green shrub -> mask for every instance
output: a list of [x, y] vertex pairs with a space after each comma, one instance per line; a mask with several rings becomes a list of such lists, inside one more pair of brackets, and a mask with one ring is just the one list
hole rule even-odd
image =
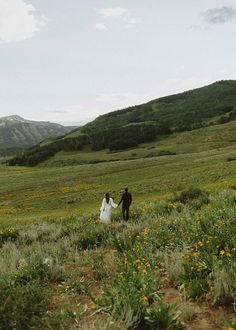
[[207, 278], [193, 278], [195, 279], [191, 279], [187, 284], [187, 291], [190, 297], [194, 299], [199, 299], [202, 295], [208, 291], [209, 287], [208, 283]]
[[81, 250], [93, 249], [100, 246], [106, 246], [108, 243], [110, 236], [115, 236], [115, 229], [112, 227], [105, 226], [102, 224], [96, 224], [96, 226], [92, 225], [94, 224], [89, 224], [80, 232], [75, 240], [74, 244]]
[[166, 329], [170, 330], [179, 329], [183, 329], [183, 325], [179, 319], [181, 313], [178, 309], [177, 311], [176, 305], [169, 304], [169, 305], [162, 302], [156, 307], [151, 309], [147, 309], [145, 318], [146, 324], [150, 326], [150, 329]]
[[204, 197], [205, 199], [205, 203], [208, 203], [207, 193], [198, 188], [191, 188], [187, 190], [180, 193], [181, 194], [177, 196], [172, 199], [173, 202], [177, 202], [186, 203], [189, 201], [196, 199], [200, 197]]
[[27, 283], [23, 286], [19, 284], [13, 285], [11, 281], [9, 280], [0, 279], [0, 325], [1, 329], [8, 330], [16, 330], [39, 329], [41, 328], [40, 319], [42, 315], [46, 310], [49, 302], [48, 297], [49, 297], [47, 289], [43, 286], [37, 281]]
[[10, 227], [10, 228], [0, 230], [0, 246], [1, 248], [3, 244], [8, 241], [16, 241], [18, 239], [19, 235], [19, 231], [15, 229]]
[[41, 259], [32, 261], [28, 264], [27, 263], [15, 273], [14, 280], [15, 284], [24, 285], [32, 281], [37, 281], [41, 283], [52, 283], [59, 282], [65, 279], [65, 275], [63, 271], [59, 266], [50, 264], [46, 258], [44, 262]]
[[225, 305], [231, 305], [236, 303], [236, 277], [235, 268], [236, 264], [232, 262], [231, 261], [229, 265], [225, 262], [219, 262], [214, 265], [213, 276], [213, 294], [214, 304]]

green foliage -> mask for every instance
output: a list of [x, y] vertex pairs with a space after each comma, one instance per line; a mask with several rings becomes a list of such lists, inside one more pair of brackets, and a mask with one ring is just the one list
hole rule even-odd
[[88, 225], [84, 227], [82, 232], [78, 233], [78, 234], [76, 239], [74, 243], [76, 247], [82, 250], [94, 249], [100, 246], [106, 246], [108, 243], [110, 234], [111, 235], [115, 235], [115, 230], [112, 228], [108, 229], [107, 227], [102, 224], [97, 224], [97, 226], [91, 225], [93, 224], [88, 224]]
[[14, 280], [16, 284], [24, 285], [25, 284], [35, 280], [42, 284], [45, 283], [55, 283], [64, 280], [65, 276], [62, 269], [55, 265], [50, 265], [50, 260], [46, 260], [42, 261], [37, 256], [34, 260], [29, 263], [26, 262], [26, 264], [19, 268], [19, 269], [15, 274], [15, 278]]
[[208, 283], [207, 278], [193, 278], [188, 281], [187, 288], [188, 293], [190, 298], [197, 300], [198, 299], [202, 297], [202, 295], [208, 291], [209, 287]]
[[22, 286], [21, 284], [13, 282], [10, 280], [5, 280], [4, 278], [0, 278], [0, 327], [5, 330], [11, 330], [15, 329], [17, 330], [38, 328], [37, 329], [43, 328], [40, 324], [40, 319], [45, 311], [48, 305], [48, 293], [46, 288], [42, 286], [39, 282], [33, 281]]
[[109, 146], [110, 151], [124, 150], [130, 148], [135, 147], [139, 144], [134, 140], [130, 140], [122, 139], [120, 140], [116, 140], [112, 142]]
[[225, 322], [228, 327], [227, 330], [236, 330], [236, 322], [232, 322], [227, 320]]
[[201, 197], [202, 199], [202, 203], [207, 204], [209, 201], [207, 195], [207, 193], [198, 188], [191, 188], [187, 190], [180, 193], [180, 195], [173, 198], [172, 200], [173, 202], [177, 202], [186, 203], [192, 200], [197, 199]]
[[83, 146], [89, 143], [89, 137], [85, 134], [83, 134], [74, 138], [62, 139], [51, 143], [46, 145], [41, 146], [40, 144], [33, 147], [29, 149], [24, 152], [22, 152], [15, 157], [11, 158], [7, 163], [11, 166], [19, 165], [22, 166], [34, 166], [42, 162], [55, 155], [59, 150], [69, 151], [82, 150]]
[[167, 329], [165, 330], [183, 329], [183, 326], [179, 319], [181, 312], [177, 310], [175, 305], [169, 305], [162, 302], [158, 305], [158, 306], [152, 309], [147, 309], [146, 315], [145, 318], [146, 322], [150, 327], [150, 329]]
[[18, 239], [19, 235], [19, 231], [11, 227], [8, 228], [0, 230], [0, 246], [1, 248], [3, 244], [8, 241], [16, 241]]

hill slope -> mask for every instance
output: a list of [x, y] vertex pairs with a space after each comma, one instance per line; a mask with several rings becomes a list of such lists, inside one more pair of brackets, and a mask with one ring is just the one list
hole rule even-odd
[[42, 140], [48, 137], [53, 137], [61, 135], [67, 133], [70, 129], [58, 124], [47, 122], [39, 121], [41, 122], [27, 120], [16, 115], [12, 115], [14, 116], [9, 116], [0, 118], [0, 153], [2, 154], [6, 153], [12, 149], [13, 150], [17, 148], [28, 147], [34, 145], [38, 143]]
[[154, 141], [155, 139], [177, 132], [181, 132], [188, 131], [203, 127], [226, 123], [236, 119], [236, 81], [220, 81], [205, 87], [170, 96], [160, 98], [144, 104], [113, 112], [100, 116], [92, 122], [62, 137], [44, 145], [40, 145], [30, 151], [23, 157], [15, 159], [11, 164], [34, 165], [52, 156], [59, 151], [70, 151], [87, 149], [92, 150], [100, 150], [108, 148], [112, 151], [117, 150], [123, 150], [131, 147], [135, 147], [141, 143]]
[[209, 124], [225, 122], [229, 120], [234, 115], [235, 120], [236, 100], [236, 81], [230, 80], [232, 81], [220, 81], [204, 87], [188, 91], [178, 94], [164, 97], [148, 102], [148, 103], [109, 113], [99, 117], [92, 122], [84, 126], [82, 131], [87, 132], [101, 128], [113, 128], [133, 123], [137, 123], [147, 121], [154, 121], [169, 128], [173, 131], [183, 131], [198, 128]]

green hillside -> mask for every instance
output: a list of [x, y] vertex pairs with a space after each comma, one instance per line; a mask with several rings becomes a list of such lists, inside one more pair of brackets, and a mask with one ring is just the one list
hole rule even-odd
[[182, 131], [189, 130], [212, 124], [225, 122], [235, 118], [236, 96], [236, 81], [230, 80], [232, 81], [220, 81], [205, 87], [170, 96], [160, 98], [144, 104], [113, 112], [99, 117], [92, 122], [86, 125], [82, 128], [82, 132], [88, 132], [102, 128], [111, 128], [123, 126], [132, 123], [136, 123], [150, 121], [154, 121], [164, 126], [169, 128], [173, 131]]
[[220, 81], [205, 87], [170, 96], [160, 98], [144, 104], [113, 112], [99, 117], [92, 122], [58, 139], [48, 140], [29, 150], [23, 155], [17, 157], [10, 162], [10, 165], [22, 165], [33, 166], [52, 157], [59, 152], [64, 151], [95, 151], [107, 149], [114, 151], [124, 150], [137, 147], [144, 143], [148, 143], [165, 138], [172, 135], [177, 132], [192, 131], [201, 128], [214, 126], [234, 121], [236, 118], [236, 81]]
[[88, 164], [94, 164], [104, 162], [127, 160], [133, 160], [143, 158], [150, 158], [166, 156], [171, 156], [192, 153], [196, 153], [229, 147], [236, 146], [236, 120], [228, 123], [219, 125], [215, 125], [189, 131], [177, 133], [177, 132], [167, 136], [164, 136], [152, 142], [140, 144], [138, 147], [116, 152], [111, 152], [107, 149], [98, 151], [82, 150], [80, 152], [76, 151], [60, 151], [50, 158], [39, 165], [40, 167], [77, 165]]

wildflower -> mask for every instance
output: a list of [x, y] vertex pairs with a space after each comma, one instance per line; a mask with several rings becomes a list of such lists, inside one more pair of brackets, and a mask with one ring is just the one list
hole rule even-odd
[[91, 309], [96, 309], [96, 304], [92, 303], [91, 305]]
[[220, 255], [225, 255], [226, 251], [225, 253], [225, 250], [221, 250], [220, 253]]
[[203, 242], [199, 241], [198, 244], [201, 248], [203, 246]]
[[143, 297], [144, 302], [147, 302], [148, 301], [148, 297], [146, 296]]
[[137, 258], [136, 263], [140, 263], [141, 262], [139, 258], [138, 260]]

